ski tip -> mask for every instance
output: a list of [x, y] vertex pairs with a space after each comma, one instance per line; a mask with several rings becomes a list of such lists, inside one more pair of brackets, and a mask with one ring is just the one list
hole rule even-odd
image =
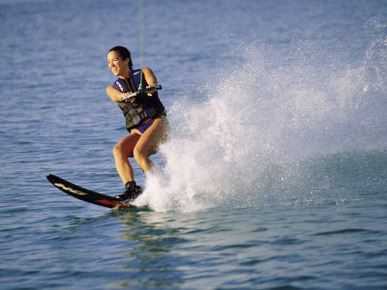
[[54, 177], [55, 179], [55, 175], [48, 173], [47, 175], [46, 173], [46, 177], [50, 182]]

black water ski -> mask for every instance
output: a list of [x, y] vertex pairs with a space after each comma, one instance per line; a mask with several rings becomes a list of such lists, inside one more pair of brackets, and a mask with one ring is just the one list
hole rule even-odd
[[136, 206], [129, 204], [123, 203], [119, 201], [114, 197], [102, 194], [80, 187], [56, 176], [51, 174], [47, 174], [47, 179], [56, 187], [69, 195], [81, 200], [94, 204], [105, 207], [112, 208], [136, 208]]

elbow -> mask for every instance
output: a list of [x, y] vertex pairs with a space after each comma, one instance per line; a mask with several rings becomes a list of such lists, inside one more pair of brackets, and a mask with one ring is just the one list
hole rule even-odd
[[114, 87], [110, 86], [109, 85], [106, 89], [106, 93], [109, 98], [114, 102], [118, 102], [119, 101], [117, 97], [116, 95], [115, 97], [114, 90], [115, 90]]

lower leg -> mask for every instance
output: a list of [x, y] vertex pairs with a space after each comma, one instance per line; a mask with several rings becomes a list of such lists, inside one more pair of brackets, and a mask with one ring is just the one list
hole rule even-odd
[[154, 165], [152, 161], [150, 159], [148, 155], [146, 155], [136, 154], [134, 157], [136, 161], [140, 167], [143, 171], [144, 173], [152, 171], [154, 169]]
[[131, 181], [134, 181], [134, 176], [133, 169], [130, 164], [127, 158], [116, 157], [115, 155], [115, 163], [116, 169], [123, 183], [124, 184], [125, 184]]
[[125, 184], [131, 181], [134, 181], [134, 176], [133, 169], [129, 162], [128, 158], [133, 155], [133, 150], [140, 136], [133, 134], [125, 137], [120, 140], [115, 146], [113, 150], [113, 153], [115, 161], [116, 169], [123, 183]]

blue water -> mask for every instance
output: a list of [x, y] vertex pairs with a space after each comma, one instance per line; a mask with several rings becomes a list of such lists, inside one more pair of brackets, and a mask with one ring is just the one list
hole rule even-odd
[[[144, 1], [144, 56], [141, 62], [141, 34], [139, 1], [68, 0], [46, 1], [0, 0], [1, 70], [0, 150], [2, 158], [0, 169], [0, 289], [7, 289], [159, 289], [387, 289], [387, 283], [387, 42], [386, 1], [258, 1], [206, 1]], [[45, 174], [52, 173], [82, 186], [111, 195], [123, 192], [123, 187], [115, 170], [111, 151], [116, 142], [126, 134], [124, 120], [119, 109], [105, 94], [105, 88], [115, 80], [106, 65], [106, 52], [115, 45], [126, 45], [132, 52], [135, 67], [148, 66], [154, 70], [163, 89], [160, 93], [172, 126], [172, 137], [153, 158], [159, 169], [159, 174], [145, 177], [136, 166], [136, 179], [145, 189], [137, 210], [110, 210], [76, 200], [59, 191], [46, 181]]]

